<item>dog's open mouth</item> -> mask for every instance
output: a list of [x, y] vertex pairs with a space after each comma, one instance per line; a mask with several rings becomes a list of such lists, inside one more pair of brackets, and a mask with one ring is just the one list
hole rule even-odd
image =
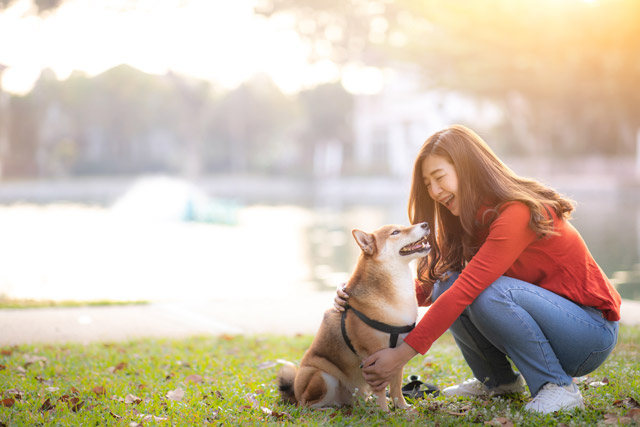
[[427, 241], [427, 236], [423, 236], [420, 240], [405, 246], [400, 249], [400, 255], [408, 255], [419, 252], [431, 249]]

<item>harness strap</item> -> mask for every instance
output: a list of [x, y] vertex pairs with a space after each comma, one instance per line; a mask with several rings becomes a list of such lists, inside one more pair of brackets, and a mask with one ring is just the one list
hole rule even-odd
[[344, 311], [342, 312], [341, 321], [341, 331], [346, 344], [351, 349], [354, 354], [357, 354], [348, 336], [346, 329], [346, 320], [347, 310], [350, 309], [367, 325], [379, 331], [391, 334], [390, 335], [389, 345], [392, 349], [396, 347], [398, 340], [400, 334], [411, 332], [415, 327], [415, 322], [412, 325], [398, 326], [391, 325], [371, 319], [358, 310], [347, 304]]

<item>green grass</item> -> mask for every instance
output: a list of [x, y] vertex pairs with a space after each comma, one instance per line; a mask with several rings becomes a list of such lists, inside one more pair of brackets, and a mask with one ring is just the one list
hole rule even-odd
[[143, 305], [148, 304], [148, 301], [121, 301], [103, 300], [81, 301], [70, 300], [66, 301], [43, 300], [25, 299], [8, 298], [4, 296], [0, 296], [0, 309], [20, 309], [39, 308], [62, 307], [75, 307], [98, 306]]
[[[344, 425], [378, 426], [423, 425], [457, 426], [511, 423], [518, 425], [592, 425], [623, 421], [637, 412], [631, 409], [640, 399], [640, 327], [622, 327], [618, 346], [608, 361], [580, 385], [586, 404], [585, 410], [542, 416], [522, 411], [527, 397], [485, 399], [428, 398], [414, 403], [415, 412], [395, 411], [380, 413], [372, 402], [359, 401], [351, 408], [312, 410], [279, 403], [275, 381], [278, 359], [287, 359], [298, 363], [313, 337], [237, 336], [203, 337], [180, 340], [142, 340], [120, 343], [67, 344], [57, 345], [24, 345], [2, 349], [0, 356], [0, 426], [128, 426], [144, 420], [144, 425], [301, 425], [305, 426]], [[434, 346], [427, 356], [414, 358], [405, 370], [405, 375], [418, 374], [425, 381], [444, 387], [468, 378], [472, 375], [450, 337], [447, 333]], [[177, 389], [185, 391], [181, 399], [172, 400], [166, 396]], [[609, 383], [600, 387], [588, 385], [595, 381]], [[639, 417], [631, 423], [640, 423]]]

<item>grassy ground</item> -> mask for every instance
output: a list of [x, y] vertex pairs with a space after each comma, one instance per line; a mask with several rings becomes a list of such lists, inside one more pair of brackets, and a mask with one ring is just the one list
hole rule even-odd
[[[411, 425], [583, 425], [640, 423], [640, 328], [622, 327], [619, 345], [606, 363], [579, 384], [586, 402], [586, 409], [567, 414], [537, 415], [522, 411], [527, 396], [481, 400], [432, 397], [414, 402], [415, 412], [395, 411], [386, 414], [376, 410], [372, 402], [359, 401], [351, 408], [311, 410], [283, 404], [278, 401], [275, 376], [280, 358], [298, 362], [311, 341], [310, 335], [290, 338], [268, 336], [246, 337], [234, 336], [204, 337], [181, 340], [141, 340], [123, 343], [48, 345], [27, 345], [2, 349], [0, 356], [0, 426], [48, 425], [82, 426], [189, 425], [360, 425], [364, 426]], [[434, 346], [427, 357], [414, 358], [405, 370], [405, 374], [419, 374], [423, 380], [445, 387], [468, 378], [471, 374], [450, 337], [447, 333]]]

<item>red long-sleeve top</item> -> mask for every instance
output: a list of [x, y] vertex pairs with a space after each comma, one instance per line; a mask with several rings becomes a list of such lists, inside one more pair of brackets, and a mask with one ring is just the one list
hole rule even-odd
[[479, 294], [501, 276], [516, 278], [539, 286], [580, 304], [597, 308], [607, 320], [619, 321], [621, 298], [604, 273], [594, 260], [578, 231], [566, 220], [560, 218], [552, 211], [555, 231], [560, 234], [539, 239], [529, 225], [530, 209], [523, 202], [511, 202], [502, 206], [496, 219], [476, 236], [481, 245], [478, 251], [467, 264], [454, 284], [432, 304], [429, 296], [420, 285], [416, 285], [418, 305], [430, 307], [413, 331], [405, 338], [405, 342], [421, 354], [425, 354], [436, 339], [444, 333], [468, 305], [472, 303]]

